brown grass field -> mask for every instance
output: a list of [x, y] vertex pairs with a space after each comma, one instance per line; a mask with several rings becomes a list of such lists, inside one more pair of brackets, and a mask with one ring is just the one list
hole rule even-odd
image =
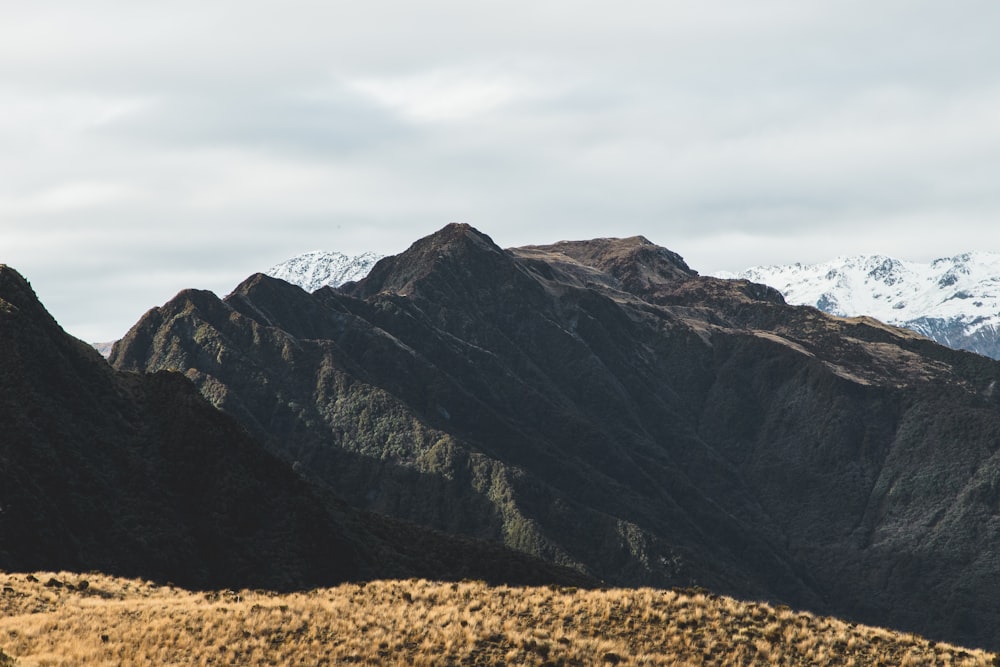
[[38, 573], [0, 575], [0, 667], [122, 665], [527, 665], [1000, 665], [994, 654], [931, 642], [916, 636], [703, 593], [639, 589], [580, 590], [542, 587], [530, 588], [490, 587], [480, 582], [383, 581], [282, 595], [264, 591], [196, 592], [96, 574]]

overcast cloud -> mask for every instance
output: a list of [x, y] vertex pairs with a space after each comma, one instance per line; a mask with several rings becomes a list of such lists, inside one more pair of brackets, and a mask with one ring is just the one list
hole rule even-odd
[[678, 252], [702, 273], [766, 263], [823, 261], [837, 255], [876, 252], [919, 261], [975, 249], [1000, 251], [1000, 43], [995, 36], [1000, 4], [983, 1], [817, 1], [496, 2], [134, 2], [41, 2], [0, 4], [0, 260], [23, 272], [67, 331], [87, 340], [117, 339], [148, 309], [188, 286], [226, 293], [247, 276], [308, 249], [395, 252], [451, 221], [469, 222], [505, 246], [638, 233]]

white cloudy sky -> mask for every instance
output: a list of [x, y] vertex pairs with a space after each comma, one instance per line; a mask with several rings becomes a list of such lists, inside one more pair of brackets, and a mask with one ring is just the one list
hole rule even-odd
[[881, 252], [916, 261], [976, 249], [1000, 250], [1000, 82], [1000, 4], [992, 0], [712, 0], [487, 2], [367, 0], [224, 1], [14, 0], [0, 2], [0, 261], [21, 270], [65, 329], [87, 341], [118, 338], [148, 308], [188, 286], [226, 293], [246, 276], [308, 249], [396, 252], [450, 221], [470, 222], [504, 246], [639, 233], [678, 252], [703, 273], [767, 263], [825, 260], [839, 254]]

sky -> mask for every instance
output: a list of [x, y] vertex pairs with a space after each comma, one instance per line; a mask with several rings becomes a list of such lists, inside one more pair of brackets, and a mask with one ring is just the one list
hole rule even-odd
[[226, 294], [247, 276], [308, 250], [396, 253], [452, 221], [470, 223], [503, 247], [640, 234], [679, 253], [701, 273], [875, 252], [918, 262], [977, 249], [1000, 251], [1000, 39], [1000, 2], [969, 0], [825, 0], [487, 1], [175, 0], [170, 2], [15, 0], [0, 3], [0, 261], [22, 272], [66, 331], [89, 342], [118, 339], [148, 310], [190, 286]]

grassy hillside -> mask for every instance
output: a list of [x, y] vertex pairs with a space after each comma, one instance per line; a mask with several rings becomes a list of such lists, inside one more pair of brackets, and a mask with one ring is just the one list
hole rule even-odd
[[489, 587], [480, 582], [437, 583], [420, 580], [374, 582], [284, 595], [261, 591], [194, 592], [139, 580], [62, 573], [0, 574], [0, 665], [34, 666], [91, 665], [327, 665], [351, 663], [377, 665], [601, 665], [751, 664], [896, 665], [998, 665], [995, 655], [925, 640], [920, 637], [703, 593], [638, 589], [580, 590], [554, 587], [534, 588]]

